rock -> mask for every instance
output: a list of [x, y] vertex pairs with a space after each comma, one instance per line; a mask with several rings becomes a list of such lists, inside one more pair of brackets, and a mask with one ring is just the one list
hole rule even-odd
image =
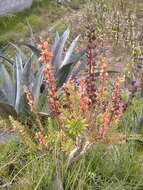
[[18, 12], [19, 12], [25, 9], [30, 7], [32, 4], [33, 0], [0, 0], [0, 16], [4, 16]]
[[58, 0], [56, 1], [60, 4], [62, 4], [67, 1], [68, 2], [72, 1], [70, 0]]

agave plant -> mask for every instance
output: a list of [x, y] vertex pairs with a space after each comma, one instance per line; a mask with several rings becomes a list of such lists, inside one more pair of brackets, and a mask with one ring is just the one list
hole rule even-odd
[[[39, 60], [40, 52], [38, 48], [33, 44], [24, 44], [27, 46], [33, 51], [30, 57], [27, 60], [21, 49], [16, 46], [12, 44], [13, 47], [16, 48], [16, 57], [12, 60], [1, 54], [0, 57], [1, 57], [0, 72], [1, 83], [0, 90], [0, 103], [1, 107], [0, 111], [0, 115], [2, 115], [2, 110], [5, 110], [6, 114], [10, 115], [10, 113], [13, 115], [19, 114], [25, 108], [26, 104], [27, 106], [23, 90], [23, 85], [27, 85], [33, 95], [33, 99], [36, 106], [38, 105], [40, 96], [41, 94], [40, 89], [43, 82], [43, 67]], [[51, 50], [53, 54], [52, 63], [54, 67], [56, 82], [57, 80], [57, 87], [61, 87], [68, 79], [75, 68], [74, 67], [76, 64], [84, 54], [84, 50], [77, 54], [73, 54], [74, 49], [78, 42], [79, 36], [74, 39], [66, 52], [64, 50], [65, 44], [69, 36], [70, 32], [69, 28], [60, 36], [58, 32], [56, 35], [54, 44]], [[36, 62], [36, 67], [33, 68], [32, 62]]]
[[32, 68], [32, 55], [30, 58], [26, 63], [23, 63], [23, 61], [20, 52], [17, 52], [14, 60], [11, 65], [9, 63], [9, 72], [6, 66], [6, 64], [0, 64], [1, 87], [0, 90], [0, 100], [1, 108], [5, 109], [5, 108], [9, 106], [12, 111], [13, 114], [17, 113], [18, 114], [21, 112], [25, 105], [25, 102], [23, 90], [23, 85], [27, 85], [32, 92], [35, 104], [37, 104], [39, 99], [38, 100], [40, 93], [40, 88], [42, 81], [42, 70], [41, 68], [38, 72], [34, 72]]
[[[86, 61], [87, 63], [86, 53], [86, 49], [87, 48], [83, 49], [77, 53], [74, 52], [74, 50], [77, 44], [78, 40], [80, 36], [77, 36], [71, 43], [66, 52], [65, 50], [65, 46], [70, 34], [70, 30], [68, 27], [61, 36], [60, 36], [58, 32], [56, 34], [54, 43], [51, 49], [53, 55], [52, 62], [52, 63], [55, 69], [55, 78], [57, 82], [57, 87], [61, 87], [71, 76], [78, 76], [79, 71], [83, 70], [87, 66]], [[31, 49], [35, 56], [39, 60], [40, 55], [40, 51], [35, 43], [34, 35], [31, 29], [31, 44], [24, 44]], [[111, 70], [107, 70], [110, 75], [120, 73], [117, 71]], [[95, 74], [94, 72], [95, 77], [98, 77], [100, 73], [99, 70], [99, 68], [96, 68]], [[100, 49], [100, 54], [103, 53], [104, 50]], [[95, 49], [94, 52], [95, 50], [94, 54], [96, 55], [98, 54]], [[81, 61], [82, 59], [82, 63]]]
[[[78, 40], [80, 36], [77, 36], [71, 43], [66, 52], [65, 50], [65, 46], [70, 34], [70, 30], [68, 27], [61, 36], [60, 36], [58, 32], [56, 34], [55, 40], [53, 45], [51, 49], [53, 55], [51, 63], [53, 64], [55, 71], [55, 78], [57, 82], [57, 87], [61, 87], [68, 79], [71, 75], [72, 70], [75, 70], [74, 66], [80, 61], [81, 57], [85, 54], [85, 50], [81, 50], [80, 52], [76, 53], [75, 54], [74, 50], [77, 44]], [[34, 43], [31, 44], [24, 44], [31, 49], [35, 56], [39, 59], [40, 53], [40, 51]]]

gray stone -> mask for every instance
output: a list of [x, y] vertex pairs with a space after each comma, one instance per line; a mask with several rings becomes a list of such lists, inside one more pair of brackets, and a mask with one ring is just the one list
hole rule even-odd
[[19, 12], [25, 9], [30, 7], [32, 5], [32, 1], [34, 0], [0, 0], [0, 16], [4, 16], [18, 12]]
[[70, 0], [58, 0], [56, 1], [60, 4], [62, 4], [67, 1], [68, 2], [72, 1]]

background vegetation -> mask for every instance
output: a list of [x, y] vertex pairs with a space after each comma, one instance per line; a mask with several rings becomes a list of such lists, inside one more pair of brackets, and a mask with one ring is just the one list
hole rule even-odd
[[[11, 17], [0, 18], [0, 42], [1, 46], [0, 57], [0, 113], [1, 117], [0, 124], [0, 189], [21, 190], [64, 190], [143, 190], [143, 132], [142, 128], [143, 114], [143, 75], [142, 66], [143, 38], [142, 34], [143, 4], [141, 0], [132, 1], [126, 0], [102, 0], [82, 1], [76, 0], [61, 6], [52, 0], [35, 1], [30, 9]], [[46, 39], [36, 39], [40, 35]], [[14, 42], [7, 45], [8, 41]]]

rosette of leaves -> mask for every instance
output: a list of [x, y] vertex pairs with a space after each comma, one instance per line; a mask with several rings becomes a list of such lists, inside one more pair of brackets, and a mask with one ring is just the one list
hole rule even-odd
[[[76, 65], [80, 65], [80, 60], [85, 54], [85, 49], [82, 50], [77, 53], [74, 52], [75, 49], [80, 36], [78, 35], [70, 44], [68, 48], [66, 48], [66, 43], [68, 39], [70, 34], [70, 30], [69, 27], [62, 33], [61, 37], [57, 31], [55, 38], [54, 43], [52, 46], [51, 51], [53, 56], [51, 62], [54, 67], [55, 77], [55, 78], [57, 82], [57, 87], [61, 87], [68, 79], [73, 73], [73, 72], [77, 74], [79, 71], [80, 70], [78, 66]], [[24, 44], [31, 49], [37, 59], [39, 59], [40, 55], [40, 51], [35, 43], [31, 39], [32, 43], [30, 44]], [[65, 50], [66, 49], [68, 50]]]
[[[15, 116], [19, 114], [24, 110], [27, 105], [24, 94], [23, 89], [23, 85], [26, 85], [30, 90], [32, 94], [35, 105], [38, 106], [40, 98], [41, 92], [41, 87], [43, 83], [43, 67], [39, 60], [40, 52], [36, 45], [35, 47], [33, 42], [30, 44], [24, 44], [32, 49], [31, 57], [27, 58], [20, 48], [13, 44], [12, 45], [16, 50], [16, 54], [14, 58], [10, 59], [2, 53], [0, 55], [0, 82], [1, 80], [0, 87], [0, 116], [6, 116], [11, 115]], [[69, 28], [60, 36], [57, 32], [56, 35], [55, 40], [51, 50], [53, 54], [51, 63], [53, 64], [54, 68], [55, 78], [57, 82], [57, 87], [61, 87], [68, 79], [71, 75], [73, 70], [75, 70], [75, 65], [79, 62], [80, 58], [84, 55], [84, 51], [74, 54], [74, 50], [78, 42], [79, 36], [74, 39], [67, 50], [67, 51], [64, 50], [66, 42], [69, 36], [70, 32]]]
[[24, 62], [20, 52], [18, 50], [14, 59], [13, 61], [12, 61], [5, 58], [6, 61], [7, 59], [7, 63], [2, 61], [0, 65], [0, 77], [1, 81], [0, 88], [0, 115], [4, 116], [7, 115], [11, 115], [16, 116], [16, 115], [21, 113], [25, 108], [26, 104], [26, 102], [23, 90], [23, 85], [24, 85], [28, 86], [31, 91], [33, 96], [34, 102], [37, 106], [39, 100], [40, 92], [40, 87], [42, 83], [43, 78], [42, 73], [42, 69], [41, 67], [38, 71], [34, 72], [32, 68], [32, 56], [30, 57], [28, 61]]
[[68, 120], [67, 121], [67, 122], [65, 126], [68, 131], [69, 134], [71, 138], [75, 139], [78, 135], [80, 135], [84, 132], [87, 127], [86, 121], [84, 119], [80, 118], [78, 118], [74, 119], [76, 118]]

